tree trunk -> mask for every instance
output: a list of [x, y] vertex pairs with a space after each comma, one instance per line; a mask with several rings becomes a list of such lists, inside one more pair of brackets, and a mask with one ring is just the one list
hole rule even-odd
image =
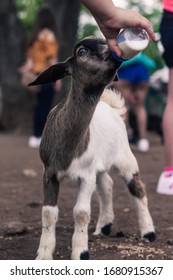
[[[25, 60], [25, 36], [20, 23], [17, 17], [16, 10], [14, 3], [14, 0], [0, 0], [0, 36], [1, 40], [0, 47], [0, 131], [3, 127], [7, 130], [17, 129], [28, 134], [31, 129], [35, 97], [21, 85], [20, 76], [18, 70], [19, 68]], [[55, 14], [57, 20], [57, 24], [59, 32], [58, 36], [60, 45], [59, 57], [59, 61], [63, 61], [71, 55], [73, 47], [75, 43], [78, 23], [80, 4], [78, 0], [46, 0], [47, 4], [51, 7]], [[63, 85], [61, 91], [56, 96], [55, 103], [59, 102], [66, 95], [68, 82], [63, 81]]]
[[1, 40], [0, 47], [0, 84], [2, 95], [2, 101], [3, 103], [1, 115], [0, 117], [1, 121], [6, 128], [9, 129], [16, 126], [16, 112], [16, 105], [20, 99], [22, 95], [22, 89], [20, 83], [20, 77], [18, 72], [18, 68], [21, 64], [23, 60], [24, 56], [24, 36], [19, 22], [16, 15], [16, 10], [14, 4], [12, 0], [1, 0], [0, 9], [0, 36]]
[[[59, 44], [60, 44], [59, 57], [58, 56], [59, 61], [63, 61], [67, 59], [68, 57], [72, 55], [72, 51], [74, 46], [76, 42], [76, 37], [77, 33], [78, 23], [80, 8], [80, 2], [77, 0], [47, 0], [47, 4], [51, 7], [55, 14], [56, 20], [57, 21]], [[66, 96], [68, 90], [69, 80], [70, 79], [66, 78], [62, 81], [62, 87], [60, 92], [56, 95], [55, 100], [55, 104], [57, 103]]]
[[59, 39], [60, 47], [59, 60], [64, 60], [71, 55], [72, 51], [72, 49], [76, 41], [76, 36], [77, 32], [78, 22], [80, 7], [80, 2], [77, 0], [47, 0], [47, 4], [51, 7], [55, 14], [58, 29], [59, 33], [58, 35]]

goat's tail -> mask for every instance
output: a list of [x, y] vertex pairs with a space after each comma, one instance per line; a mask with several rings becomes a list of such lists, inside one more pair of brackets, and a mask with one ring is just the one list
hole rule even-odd
[[105, 88], [101, 96], [101, 101], [105, 102], [106, 103], [117, 110], [120, 116], [124, 119], [127, 111], [127, 109], [125, 105], [125, 101], [120, 92]]

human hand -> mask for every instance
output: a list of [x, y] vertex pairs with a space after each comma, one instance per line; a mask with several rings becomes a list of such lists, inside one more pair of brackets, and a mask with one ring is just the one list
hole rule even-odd
[[111, 51], [115, 52], [118, 56], [121, 56], [121, 50], [118, 46], [116, 39], [121, 29], [129, 27], [136, 28], [136, 27], [145, 29], [148, 33], [151, 39], [154, 41], [156, 40], [156, 36], [155, 35], [151, 24], [146, 18], [142, 16], [138, 13], [132, 10], [124, 9], [121, 8], [115, 7], [114, 11], [110, 14], [110, 17], [106, 20], [101, 18], [101, 20], [97, 17], [96, 19], [99, 26], [101, 30], [107, 41], [109, 47]]
[[121, 49], [118, 47], [116, 39], [121, 29], [130, 27], [135, 28], [141, 28], [145, 29], [148, 33], [150, 38], [154, 41], [156, 40], [156, 37], [153, 30], [151, 23], [144, 17], [138, 13], [132, 10], [120, 8], [115, 6], [112, 0], [106, 0], [108, 1], [102, 0], [80, 0], [90, 11], [94, 17], [97, 22], [97, 23], [106, 39], [109, 47], [111, 51], [115, 52], [118, 56], [121, 56]]

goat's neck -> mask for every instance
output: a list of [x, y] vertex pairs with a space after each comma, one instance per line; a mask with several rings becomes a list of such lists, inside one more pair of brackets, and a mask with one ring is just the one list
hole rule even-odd
[[87, 88], [81, 90], [81, 86], [77, 88], [76, 84], [72, 84], [72, 88], [64, 105], [58, 114], [58, 119], [59, 125], [57, 133], [58, 137], [57, 141], [60, 144], [56, 146], [56, 150], [58, 146], [58, 152], [59, 170], [66, 170], [72, 161], [74, 157], [79, 157], [87, 148], [90, 139], [89, 126], [91, 120], [95, 109], [103, 90], [102, 88], [92, 91], [92, 95], [88, 96]]
[[75, 131], [75, 135], [81, 138], [81, 134], [84, 133], [89, 125], [93, 115], [95, 109], [98, 102], [103, 91], [103, 87], [99, 87], [90, 89], [87, 87], [82, 88], [77, 86], [75, 82], [73, 84], [65, 105], [67, 111], [66, 111], [68, 116], [67, 117], [68, 121], [66, 122], [70, 125], [69, 129]]

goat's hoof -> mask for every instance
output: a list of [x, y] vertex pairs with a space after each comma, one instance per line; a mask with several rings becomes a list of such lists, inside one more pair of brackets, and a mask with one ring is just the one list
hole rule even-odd
[[89, 252], [87, 251], [83, 251], [80, 255], [80, 260], [88, 260], [89, 258]]
[[155, 241], [156, 237], [156, 233], [154, 232], [150, 232], [146, 234], [142, 237], [146, 239], [147, 239], [151, 242]]
[[108, 223], [110, 224], [107, 224], [101, 228], [101, 234], [106, 235], [104, 236], [108, 236], [110, 234], [111, 230], [112, 223]]

